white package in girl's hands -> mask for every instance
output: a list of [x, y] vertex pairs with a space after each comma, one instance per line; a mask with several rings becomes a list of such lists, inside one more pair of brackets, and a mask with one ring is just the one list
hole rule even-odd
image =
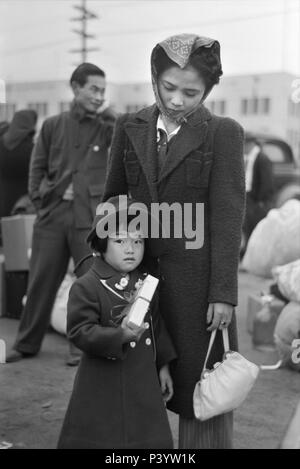
[[152, 276], [148, 274], [138, 292], [134, 301], [130, 307], [128, 314], [128, 326], [133, 328], [141, 326], [144, 320], [146, 314], [149, 308], [149, 305], [152, 299], [156, 289], [159, 282], [157, 278]]

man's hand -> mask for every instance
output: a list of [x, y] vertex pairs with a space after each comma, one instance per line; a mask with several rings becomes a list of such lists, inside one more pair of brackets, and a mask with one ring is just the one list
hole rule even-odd
[[225, 303], [210, 303], [208, 307], [207, 316], [207, 324], [209, 324], [208, 331], [212, 331], [217, 328], [222, 329], [227, 328], [232, 320], [232, 316], [234, 308], [232, 305]]
[[169, 368], [168, 363], [161, 368], [159, 372], [159, 376], [161, 387], [161, 389], [164, 401], [167, 402], [172, 398], [173, 394], [173, 383], [169, 370]]

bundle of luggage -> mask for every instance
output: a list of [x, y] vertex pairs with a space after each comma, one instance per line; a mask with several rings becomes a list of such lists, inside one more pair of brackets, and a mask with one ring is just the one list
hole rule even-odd
[[290, 199], [284, 205], [277, 209], [270, 210], [265, 218], [258, 223], [251, 235], [241, 265], [242, 269], [258, 276], [272, 278], [272, 268], [284, 265], [300, 258], [300, 201], [295, 199]]
[[256, 295], [250, 295], [248, 299], [247, 329], [252, 335], [252, 340], [254, 347], [261, 349], [270, 348], [274, 348], [278, 351], [280, 366], [286, 366], [300, 372], [300, 262], [300, 258], [285, 265], [274, 267], [272, 271], [274, 282], [268, 294]]

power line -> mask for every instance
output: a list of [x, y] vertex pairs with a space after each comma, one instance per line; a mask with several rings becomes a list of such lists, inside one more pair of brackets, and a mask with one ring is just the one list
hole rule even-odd
[[42, 49], [57, 45], [64, 44], [68, 42], [74, 42], [74, 39], [61, 39], [63, 40], [49, 42], [40, 44], [28, 46], [12, 51], [5, 52], [5, 55], [17, 55], [27, 51], [31, 51], [39, 49]]
[[[204, 22], [200, 22], [193, 24], [183, 26], [181, 25], [177, 27], [183, 30], [186, 28], [197, 27], [201, 26], [222, 24], [228, 24], [232, 23], [239, 22], [268, 17], [277, 16], [284, 14], [288, 12], [299, 12], [298, 8], [291, 8], [284, 11], [275, 12], [249, 16], [245, 17], [246, 16], [219, 20], [213, 20]], [[168, 26], [156, 28], [125, 31], [119, 31], [105, 32], [101, 34], [101, 37], [118, 36], [122, 36], [136, 34], [146, 34], [154, 32], [162, 32], [174, 29], [174, 25]]]
[[[215, 21], [215, 20], [182, 26], [181, 24], [180, 28], [182, 30], [189, 28], [210, 25], [227, 24], [261, 18], [281, 15], [287, 12], [300, 12], [300, 8], [292, 8], [285, 11], [276, 12], [250, 16], [246, 17], [236, 17], [231, 19]], [[134, 34], [146, 34], [156, 32], [162, 32], [174, 29], [174, 25], [170, 26], [166, 26], [157, 28], [125, 31], [119, 31], [105, 32], [101, 33], [101, 37], [120, 36], [128, 36]], [[6, 52], [5, 55], [16, 55], [25, 51], [30, 50], [41, 49], [69, 42], [73, 42], [73, 39], [66, 39], [68, 38], [58, 41], [54, 41], [36, 45], [37, 44], [33, 45]]]

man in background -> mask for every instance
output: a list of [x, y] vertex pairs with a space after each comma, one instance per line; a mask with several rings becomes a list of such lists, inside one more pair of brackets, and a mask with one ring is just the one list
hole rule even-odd
[[246, 210], [243, 228], [243, 232], [245, 239], [245, 243], [242, 251], [245, 252], [247, 244], [251, 234], [258, 222], [264, 218], [272, 207], [274, 192], [274, 186], [272, 164], [270, 160], [261, 150], [261, 148], [254, 135], [250, 133], [245, 133], [244, 154], [246, 189]]
[[[106, 84], [105, 73], [95, 65], [83, 62], [72, 74], [70, 83], [74, 96], [70, 111], [45, 119], [31, 159], [29, 179], [29, 194], [38, 214], [34, 228], [26, 305], [22, 314], [15, 344], [6, 361], [13, 362], [38, 353], [49, 324], [53, 305], [59, 287], [65, 275], [71, 256], [75, 264], [90, 252], [85, 240], [93, 220], [96, 207], [101, 200], [106, 171], [108, 152], [111, 141], [113, 126], [112, 114], [106, 110], [107, 120], [98, 111], [103, 107]], [[74, 350], [70, 349], [70, 355], [67, 361], [68, 365], [77, 365], [80, 357]], [[91, 265], [86, 261], [77, 272], [78, 276], [82, 275]]]

